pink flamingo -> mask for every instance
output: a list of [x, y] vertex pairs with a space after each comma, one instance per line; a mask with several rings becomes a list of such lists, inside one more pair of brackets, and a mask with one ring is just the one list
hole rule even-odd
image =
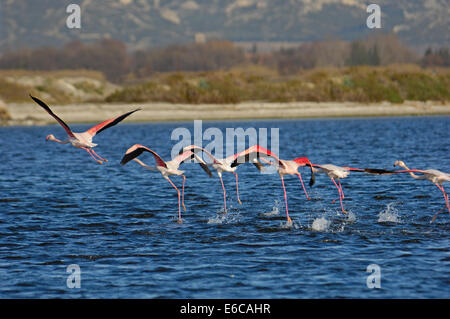
[[[211, 178], [212, 174], [205, 162], [194, 153], [190, 151], [185, 151], [170, 161], [165, 161], [154, 151], [140, 144], [135, 144], [127, 150], [121, 161], [121, 165], [124, 165], [130, 161], [133, 160], [137, 162], [142, 166], [149, 170], [154, 170], [159, 171], [164, 178], [174, 187], [178, 194], [178, 208], [179, 206], [178, 222], [181, 223], [181, 205], [183, 206], [185, 212], [186, 208], [184, 204], [184, 190], [185, 180], [184, 171], [178, 169], [181, 163], [182, 163], [188, 159], [196, 158], [201, 166]], [[136, 158], [145, 151], [151, 153], [155, 159], [156, 163], [156, 167], [151, 167], [147, 165], [140, 160]], [[181, 204], [180, 203], [180, 191], [169, 178], [170, 175], [175, 175], [183, 177], [181, 200]]]
[[[238, 174], [235, 172], [238, 166], [232, 166], [236, 159], [247, 156], [254, 157], [266, 156], [266, 154], [273, 154], [266, 149], [258, 145], [255, 145], [243, 151], [225, 158], [221, 159], [214, 157], [211, 153], [204, 149], [198, 146], [194, 145], [189, 145], [191, 146], [184, 147], [182, 151], [203, 152], [210, 158], [212, 162], [212, 167], [216, 170], [220, 180], [223, 191], [224, 202], [224, 206], [225, 214], [227, 214], [226, 195], [226, 191], [223, 183], [222, 176], [222, 172], [229, 172], [235, 174], [236, 185], [237, 199], [240, 205], [242, 203], [239, 197], [238, 178]], [[260, 164], [256, 162], [254, 164], [258, 166]]]
[[[333, 182], [337, 188], [339, 193], [339, 197], [341, 206], [341, 209], [344, 214], [348, 214], [347, 213], [343, 206], [343, 199], [345, 198], [344, 193], [339, 179], [347, 178], [351, 171], [362, 172], [377, 175], [383, 174], [388, 171], [380, 169], [375, 169], [367, 168], [363, 169], [348, 167], [342, 167], [331, 164], [318, 165], [316, 164], [305, 164], [308, 165], [312, 165], [314, 172], [319, 173], [325, 173]], [[333, 203], [336, 201], [334, 200], [331, 202]], [[338, 183], [334, 180], [337, 179]]]
[[53, 113], [49, 106], [39, 99], [30, 95], [33, 100], [45, 110], [63, 127], [69, 137], [63, 141], [55, 138], [53, 134], [51, 134], [46, 137], [46, 141], [50, 140], [62, 144], [66, 144], [70, 143], [74, 147], [86, 150], [99, 164], [103, 164], [103, 162], [107, 162], [107, 160], [99, 156], [93, 149], [97, 144], [92, 143], [92, 140], [95, 135], [117, 124], [133, 113], [141, 109], [139, 109], [129, 112], [115, 118], [110, 119], [103, 122], [95, 126], [84, 132], [80, 133], [74, 133], [64, 121], [60, 119], [57, 115]]
[[[277, 171], [280, 176], [282, 184], [284, 195], [286, 211], [287, 220], [288, 224], [293, 222], [289, 216], [287, 200], [287, 196], [284, 183], [284, 175], [297, 175], [301, 182], [303, 189], [308, 200], [310, 199], [305, 188], [301, 175], [298, 170], [298, 168], [306, 165], [311, 166], [311, 163], [307, 157], [302, 157], [296, 158], [292, 160], [283, 160], [279, 159], [276, 155], [269, 151], [264, 149], [260, 149], [260, 153], [262, 153], [267, 157], [272, 157], [274, 162], [270, 161], [263, 157], [259, 158], [266, 163], [273, 165], [277, 167]], [[234, 167], [242, 163], [242, 156], [239, 156], [232, 165]], [[312, 186], [314, 183], [314, 173], [311, 167], [311, 177], [309, 185]], [[255, 159], [253, 162], [261, 171], [262, 165], [257, 165]], [[247, 161], [249, 159], [244, 159]]]
[[[415, 169], [409, 169], [403, 161], [396, 161], [393, 166], [399, 166], [405, 168], [405, 170], [395, 171], [387, 171], [386, 175], [387, 174], [398, 173], [409, 173], [414, 179], [423, 180], [423, 179], [428, 180], [434, 184], [440, 189], [443, 194], [445, 200], [446, 206], [450, 215], [450, 207], [448, 194], [445, 191], [442, 183], [450, 181], [450, 174], [442, 172], [438, 170], [434, 169], [421, 170]], [[431, 223], [433, 222], [442, 211], [442, 209], [432, 217]], [[414, 173], [419, 173], [424, 174], [419, 176]]]
[[[333, 182], [338, 190], [340, 203], [341, 205], [341, 209], [344, 214], [348, 214], [347, 213], [343, 206], [343, 199], [345, 198], [344, 193], [339, 179], [347, 178], [351, 171], [364, 172], [375, 174], [379, 174], [380, 170], [374, 169], [361, 169], [349, 167], [342, 167], [331, 164], [326, 164], [322, 165], [312, 164], [314, 172], [319, 173], [325, 173]], [[337, 179], [338, 183], [334, 180]], [[334, 199], [333, 203], [336, 201]]]

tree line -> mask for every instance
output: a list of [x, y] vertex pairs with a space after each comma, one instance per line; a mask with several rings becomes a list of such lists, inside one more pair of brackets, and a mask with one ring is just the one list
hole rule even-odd
[[363, 65], [370, 65], [374, 66], [401, 63], [415, 63], [425, 67], [450, 67], [450, 56], [448, 48], [428, 49], [422, 57], [400, 41], [395, 34], [379, 34], [367, 38], [355, 40], [351, 42], [331, 39], [321, 41], [304, 43], [295, 48], [285, 49], [281, 48], [272, 52], [258, 52], [256, 45], [250, 51], [246, 51], [235, 43], [224, 40], [211, 40], [204, 43], [196, 43], [173, 45], [163, 48], [142, 49], [130, 53], [126, 44], [120, 41], [111, 39], [104, 39], [91, 43], [83, 43], [77, 40], [68, 43], [61, 48], [47, 47], [35, 49], [22, 49], [3, 53], [0, 57], [0, 69], [52, 70], [71, 69], [84, 69], [101, 71], [107, 79], [113, 82], [122, 82], [130, 78], [141, 79], [151, 76], [156, 73], [165, 72], [192, 71], [192, 72], [226, 70], [245, 64], [252, 64], [261, 65], [274, 69], [281, 75], [289, 75], [296, 74], [301, 70], [319, 67], [337, 67]]

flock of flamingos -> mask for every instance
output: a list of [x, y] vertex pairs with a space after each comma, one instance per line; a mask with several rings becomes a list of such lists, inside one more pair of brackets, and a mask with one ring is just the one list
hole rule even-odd
[[[448, 195], [444, 190], [443, 183], [450, 181], [450, 174], [433, 169], [421, 170], [408, 168], [403, 161], [396, 161], [393, 166], [401, 166], [404, 170], [362, 169], [347, 167], [342, 167], [331, 164], [320, 165], [311, 163], [307, 157], [301, 157], [290, 160], [280, 159], [270, 151], [258, 145], [254, 145], [246, 150], [222, 159], [216, 158], [206, 150], [198, 146], [192, 145], [183, 148], [179, 155], [169, 161], [164, 161], [156, 152], [140, 144], [135, 144], [127, 150], [121, 161], [121, 166], [133, 160], [148, 170], [159, 171], [164, 178], [174, 187], [178, 194], [178, 222], [181, 223], [181, 207], [186, 210], [184, 203], [184, 188], [185, 180], [184, 171], [178, 169], [181, 163], [195, 159], [207, 174], [211, 177], [210, 165], [217, 172], [223, 191], [225, 215], [227, 213], [226, 198], [226, 192], [222, 178], [222, 172], [234, 173], [236, 180], [236, 187], [237, 199], [240, 204], [238, 185], [238, 176], [236, 172], [238, 165], [248, 162], [254, 164], [260, 171], [266, 168], [263, 164], [275, 166], [280, 176], [284, 194], [287, 222], [292, 223], [288, 211], [287, 198], [283, 176], [288, 175], [298, 175], [307, 199], [309, 198], [300, 173], [298, 169], [306, 166], [310, 168], [311, 174], [309, 185], [313, 185], [315, 181], [315, 173], [324, 173], [329, 177], [338, 190], [342, 213], [346, 214], [343, 204], [344, 194], [340, 180], [347, 177], [352, 171], [383, 175], [387, 174], [408, 173], [415, 179], [426, 179], [436, 185], [443, 194], [447, 208], [450, 215], [450, 207]], [[55, 138], [51, 133], [46, 139], [62, 144], [70, 144], [77, 148], [83, 149], [89, 153], [91, 157], [101, 164], [108, 161], [100, 156], [92, 149], [97, 145], [92, 142], [93, 136], [117, 124], [139, 109], [134, 110], [117, 117], [105, 121], [81, 133], [74, 133], [65, 122], [52, 112], [48, 105], [39, 99], [30, 95], [33, 100], [50, 114], [66, 131], [68, 138], [62, 141]], [[156, 167], [149, 166], [137, 158], [144, 152], [150, 152], [156, 160]], [[173, 175], [182, 176], [183, 182], [181, 193], [168, 176]], [[202, 152], [211, 159], [211, 164], [207, 164], [198, 154]], [[432, 223], [445, 208], [433, 216]]]

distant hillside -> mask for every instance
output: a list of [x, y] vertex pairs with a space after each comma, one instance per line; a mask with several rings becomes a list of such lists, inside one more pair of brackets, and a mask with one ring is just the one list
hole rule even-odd
[[[301, 42], [333, 37], [348, 40], [362, 37], [370, 32], [365, 23], [367, 16], [366, 9], [367, 1], [357, 0], [178, 0], [44, 0], [37, 1], [24, 0], [0, 0], [0, 50], [29, 46], [33, 47], [61, 45], [73, 39], [94, 40], [107, 36], [125, 41], [131, 49], [166, 45], [170, 43], [193, 41], [196, 34], [201, 33], [207, 38], [222, 38], [234, 41], [270, 41]], [[399, 38], [411, 45], [421, 47], [428, 45], [444, 45], [450, 43], [450, 2], [446, 0], [420, 1], [408, 0], [377, 0], [382, 10], [382, 31], [398, 33]], [[67, 28], [65, 23], [68, 15], [65, 10], [69, 3], [78, 3], [82, 10], [82, 26], [80, 30]]]

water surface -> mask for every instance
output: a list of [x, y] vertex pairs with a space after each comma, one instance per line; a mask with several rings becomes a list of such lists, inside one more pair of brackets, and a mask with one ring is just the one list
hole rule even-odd
[[[262, 175], [251, 165], [239, 166], [241, 206], [235, 198], [234, 175], [224, 173], [224, 180], [228, 196], [229, 214], [224, 218], [222, 191], [218, 177], [208, 178], [196, 164], [183, 165], [186, 172], [185, 211], [182, 224], [177, 223], [177, 194], [159, 173], [146, 171], [133, 162], [122, 167], [118, 164], [126, 149], [134, 143], [145, 144], [167, 159], [175, 142], [169, 139], [174, 128], [181, 127], [192, 129], [194, 123], [130, 124], [125, 122], [100, 134], [95, 139], [97, 153], [109, 159], [108, 163], [98, 166], [85, 151], [45, 141], [45, 136], [51, 133], [64, 139], [64, 131], [58, 126], [0, 128], [1, 153], [0, 202], [0, 298], [7, 298], [274, 298], [450, 298], [449, 214], [441, 214], [434, 224], [430, 224], [431, 217], [445, 206], [442, 193], [429, 181], [417, 181], [406, 175], [375, 176], [352, 172], [342, 183], [345, 195], [344, 205], [350, 213], [345, 217], [340, 210], [336, 188], [327, 176], [316, 176], [316, 186], [307, 189], [312, 199], [307, 202], [297, 177], [285, 177], [292, 227], [286, 227], [283, 194], [279, 175]], [[449, 172], [450, 117], [406, 117], [396, 118], [295, 120], [290, 121], [204, 122], [203, 128], [216, 127], [222, 130], [232, 127], [280, 128], [280, 158], [288, 159], [306, 155], [315, 163], [359, 167], [391, 168], [394, 160], [403, 160], [412, 168], [434, 168]], [[369, 264], [378, 264], [381, 270], [381, 289], [369, 289], [366, 284]], [[78, 264], [81, 270], [81, 289], [67, 287], [67, 265]], [[86, 129], [91, 125], [72, 125], [75, 132]], [[181, 186], [181, 177], [173, 177], [174, 184]], [[151, 164], [152, 157], [147, 153], [142, 159]], [[308, 169], [301, 169], [305, 180], [309, 178]]]

